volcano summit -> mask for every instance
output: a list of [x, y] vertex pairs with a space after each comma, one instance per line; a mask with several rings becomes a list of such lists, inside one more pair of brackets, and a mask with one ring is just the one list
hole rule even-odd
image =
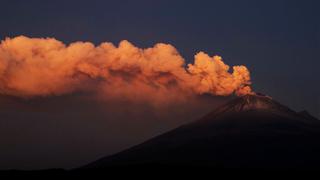
[[298, 113], [277, 102], [270, 97], [259, 94], [238, 97], [213, 111], [201, 119], [185, 125], [124, 151], [114, 155], [102, 158], [83, 167], [91, 169], [101, 169], [110, 167], [151, 166], [193, 166], [223, 168], [315, 168], [320, 166], [320, 154], [319, 156], [320, 145], [319, 141], [320, 135], [320, 121], [305, 112]]

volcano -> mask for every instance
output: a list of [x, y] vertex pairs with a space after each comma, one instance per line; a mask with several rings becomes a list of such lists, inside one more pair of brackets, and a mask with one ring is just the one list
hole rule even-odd
[[153, 166], [195, 166], [221, 168], [316, 168], [320, 167], [320, 121], [304, 111], [300, 113], [292, 110], [269, 97], [261, 94], [238, 97], [218, 108], [199, 120], [193, 122], [179, 127], [171, 131], [114, 155], [102, 158], [81, 168], [90, 169], [100, 169], [112, 167]]

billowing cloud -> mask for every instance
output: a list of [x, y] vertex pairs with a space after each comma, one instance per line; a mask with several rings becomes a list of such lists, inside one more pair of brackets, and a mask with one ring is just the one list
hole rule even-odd
[[88, 42], [77, 42], [67, 45], [53, 38], [30, 38], [23, 36], [12, 38], [8, 38], [2, 41], [0, 45], [0, 93], [3, 94], [28, 98], [40, 96], [46, 96], [59, 95], [77, 92], [94, 92], [104, 98], [125, 98], [135, 101], [144, 101], [158, 103], [185, 99], [189, 96], [200, 94], [225, 95], [235, 94], [240, 95], [248, 94], [252, 93], [250, 86], [250, 74], [248, 70], [245, 66], [234, 66], [231, 72], [229, 66], [225, 64], [220, 56], [210, 56], [202, 52], [195, 55], [194, 64], [189, 64], [186, 66], [184, 59], [172, 45], [160, 43], [151, 48], [143, 49], [137, 47], [125, 40], [120, 42], [118, 46], [106, 42], [96, 46]]

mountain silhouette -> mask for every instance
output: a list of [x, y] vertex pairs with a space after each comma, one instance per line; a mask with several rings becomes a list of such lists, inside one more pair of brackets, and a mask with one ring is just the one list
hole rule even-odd
[[199, 120], [193, 122], [179, 127], [169, 132], [151, 139], [143, 143], [111, 156], [107, 156], [87, 165], [81, 168], [88, 169], [101, 169], [110, 167], [147, 166], [197, 166], [221, 168], [316, 168], [320, 166], [320, 121], [313, 117], [305, 111], [298, 113], [277, 102], [270, 97], [261, 94], [238, 97], [218, 108]]

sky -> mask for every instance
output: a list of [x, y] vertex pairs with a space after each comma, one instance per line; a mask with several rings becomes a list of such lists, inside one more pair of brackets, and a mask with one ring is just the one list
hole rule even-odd
[[[230, 65], [245, 65], [251, 72], [253, 90], [271, 96], [278, 101], [298, 111], [306, 109], [314, 116], [320, 118], [320, 85], [319, 81], [320, 51], [319, 42], [320, 38], [319, 21], [320, 15], [319, 11], [320, 5], [319, 1], [313, 0], [283, 0], [251, 1], [221, 0], [195, 1], [163, 0], [159, 1], [141, 0], [133, 1], [125, 0], [109, 1], [87, 0], [66, 1], [58, 0], [54, 1], [32, 0], [25, 1], [17, 0], [0, 0], [0, 39], [22, 35], [30, 37], [53, 37], [65, 43], [69, 43], [77, 41], [89, 41], [98, 44], [105, 41], [117, 44], [122, 40], [127, 40], [139, 47], [150, 47], [159, 42], [173, 44], [188, 63], [192, 63], [195, 54], [201, 50], [209, 54], [222, 56], [225, 62]], [[159, 131], [159, 124], [153, 124], [151, 129], [134, 139], [121, 141], [109, 150], [110, 153], [133, 144], [181, 123], [181, 121], [176, 121], [170, 125], [166, 124]], [[80, 161], [83, 163], [91, 158], [102, 156], [102, 150], [110, 149], [107, 145]], [[48, 167], [57, 166], [66, 163], [65, 167], [73, 167], [76, 163], [58, 162], [44, 164]], [[26, 163], [20, 167], [27, 168], [44, 166], [40, 163], [33, 166], [28, 164], [28, 158], [25, 158]], [[16, 167], [18, 161], [6, 160], [12, 162], [11, 167]], [[199, 111], [195, 117], [210, 109], [206, 106], [205, 110]], [[95, 145], [101, 144], [104, 139], [98, 139]], [[28, 112], [26, 117], [38, 116]], [[27, 124], [21, 127], [32, 128], [31, 124]], [[142, 133], [138, 127], [132, 131]], [[106, 115], [102, 112], [100, 120]], [[50, 149], [50, 144], [43, 151]], [[79, 154], [75, 159], [85, 155]], [[7, 126], [11, 128], [11, 124], [7, 122]], [[72, 137], [64, 143], [72, 141]], [[14, 157], [12, 153], [6, 157]], [[0, 167], [7, 167], [3, 163]], [[97, 134], [102, 133], [101, 128]], [[62, 149], [56, 149], [57, 153]], [[7, 148], [8, 154], [11, 149]], [[66, 101], [60, 99], [56, 101]], [[33, 134], [30, 138], [37, 135]], [[94, 106], [86, 104], [85, 106]], [[48, 155], [44, 153], [44, 157]]]
[[234, 1], [230, 0], [214, 1], [149, 1], [145, 0], [135, 1], [99, 1], [95, 0], [87, 1], [82, 0], [72, 1], [48, 1], [32, 0], [28, 1], [10, 0], [1, 0], [2, 9], [0, 13], [0, 38], [13, 37], [19, 35], [25, 35], [31, 37], [54, 37], [66, 43], [77, 41], [89, 41], [97, 44], [106, 41], [116, 43], [125, 39], [140, 47], [149, 47], [158, 42], [170, 43], [175, 46], [188, 63], [192, 61], [194, 54], [201, 50], [213, 55], [221, 55], [229, 65], [243, 64], [247, 66], [251, 72], [253, 86], [255, 91], [267, 94], [296, 110], [306, 109], [316, 116], [320, 117], [319, 93], [320, 87], [318, 72], [319, 63], [319, 2], [315, 0], [303, 1], [296, 0], [244, 1]]

